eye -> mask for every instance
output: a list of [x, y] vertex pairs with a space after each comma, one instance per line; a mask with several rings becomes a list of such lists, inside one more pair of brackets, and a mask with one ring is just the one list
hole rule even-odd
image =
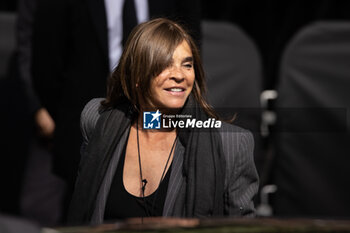
[[193, 66], [193, 64], [191, 63], [185, 63], [184, 65], [187, 69], [191, 69]]

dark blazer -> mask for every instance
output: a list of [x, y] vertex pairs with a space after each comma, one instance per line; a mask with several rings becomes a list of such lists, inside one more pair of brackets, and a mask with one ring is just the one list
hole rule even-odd
[[[254, 216], [255, 212], [254, 205], [252, 200], [258, 190], [258, 177], [254, 162], [253, 153], [254, 143], [252, 134], [248, 131], [233, 125], [223, 123], [222, 127], [219, 131], [221, 137], [223, 149], [226, 161], [225, 196], [224, 211], [226, 215], [233, 216]], [[126, 130], [122, 138], [118, 143], [107, 169], [100, 173], [105, 173], [96, 198], [93, 198], [94, 202], [91, 206], [95, 206], [91, 216], [87, 216], [85, 205], [90, 207], [91, 203], [80, 203], [80, 196], [92, 192], [91, 190], [81, 190], [78, 186], [74, 193], [68, 219], [69, 223], [83, 223], [87, 221], [94, 224], [98, 224], [103, 223], [105, 206], [113, 177], [120, 157], [128, 138], [128, 130]], [[163, 216], [172, 216], [183, 217], [182, 213], [178, 213], [174, 208], [176, 205], [178, 195], [184, 195], [181, 191], [180, 187], [185, 181], [182, 172], [183, 158], [185, 149], [179, 140], [175, 148], [168, 189], [163, 211]], [[86, 147], [91, 139], [95, 126], [100, 115], [98, 110], [102, 99], [92, 99], [85, 107], [81, 115], [81, 129], [84, 140], [82, 147], [82, 157], [79, 170], [84, 169], [89, 169], [84, 165], [89, 163], [85, 160], [92, 159], [84, 155]], [[80, 180], [85, 180], [85, 177], [78, 176], [77, 185]], [[103, 160], [104, 156], [101, 153], [101, 158], [91, 158], [96, 160]], [[120, 112], [120, 115], [124, 113]]]
[[[107, 23], [105, 9], [104, 0], [38, 0], [34, 27], [33, 60], [33, 78], [35, 87], [41, 103], [46, 107], [56, 122], [54, 172], [67, 180], [71, 186], [74, 182], [79, 159], [79, 150], [81, 142], [79, 123], [80, 114], [85, 104], [91, 99], [95, 97], [105, 96], [106, 80], [109, 74], [108, 45]], [[200, 1], [172, 0], [168, 1], [158, 0], [149, 0], [150, 17], [163, 16], [169, 16], [187, 22], [194, 35], [199, 39], [200, 31]]]

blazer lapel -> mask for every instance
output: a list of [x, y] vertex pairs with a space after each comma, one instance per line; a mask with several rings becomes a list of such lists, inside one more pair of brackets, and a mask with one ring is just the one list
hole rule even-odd
[[104, 0], [87, 0], [89, 11], [95, 30], [99, 39], [99, 43], [103, 52], [108, 59], [108, 36], [107, 21], [105, 7]]
[[113, 156], [113, 152], [116, 146], [121, 139], [125, 132], [130, 126], [131, 119], [126, 116], [127, 109], [123, 109], [121, 113], [120, 110], [116, 109], [102, 113], [97, 123], [92, 137], [86, 149], [86, 155], [84, 159], [85, 161], [79, 174], [77, 179], [75, 191], [71, 203], [69, 220], [73, 223], [80, 223], [90, 221], [92, 215], [95, 209], [95, 201], [111, 160]]
[[95, 207], [91, 218], [91, 224], [102, 224], [104, 219], [104, 216], [105, 208], [108, 196], [110, 189], [119, 161], [119, 160], [123, 153], [126, 146], [129, 134], [130, 128], [129, 126], [129, 129], [125, 131], [121, 138], [116, 146], [116, 148], [110, 161], [108, 167], [97, 195]]
[[167, 194], [166, 197], [163, 210], [163, 216], [172, 216], [173, 214], [173, 210], [175, 201], [179, 194], [180, 189], [183, 182], [183, 176], [182, 172], [183, 166], [183, 158], [185, 149], [181, 143], [178, 139], [177, 142], [174, 153], [174, 158], [172, 163], [172, 167], [169, 181]]

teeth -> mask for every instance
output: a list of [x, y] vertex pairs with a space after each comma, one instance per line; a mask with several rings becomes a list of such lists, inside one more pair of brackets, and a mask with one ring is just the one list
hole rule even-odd
[[171, 88], [170, 91], [176, 92], [180, 92], [183, 90], [180, 88]]

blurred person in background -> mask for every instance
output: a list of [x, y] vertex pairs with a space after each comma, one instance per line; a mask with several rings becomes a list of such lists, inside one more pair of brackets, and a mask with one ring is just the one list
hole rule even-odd
[[32, 72], [31, 73], [32, 57], [33, 29], [37, 0], [18, 0], [17, 28], [16, 26], [17, 49], [15, 59], [15, 66], [16, 72], [20, 81], [21, 89], [24, 95], [29, 116], [33, 123], [32, 127], [35, 128], [32, 133], [29, 139], [29, 145], [23, 179], [23, 184], [21, 189], [20, 208], [20, 215], [46, 226], [60, 224], [62, 216], [62, 199], [64, 191], [64, 182], [52, 174], [51, 168], [52, 162], [52, 141], [55, 128], [55, 123], [50, 115], [39, 99], [36, 92], [33, 87]]

